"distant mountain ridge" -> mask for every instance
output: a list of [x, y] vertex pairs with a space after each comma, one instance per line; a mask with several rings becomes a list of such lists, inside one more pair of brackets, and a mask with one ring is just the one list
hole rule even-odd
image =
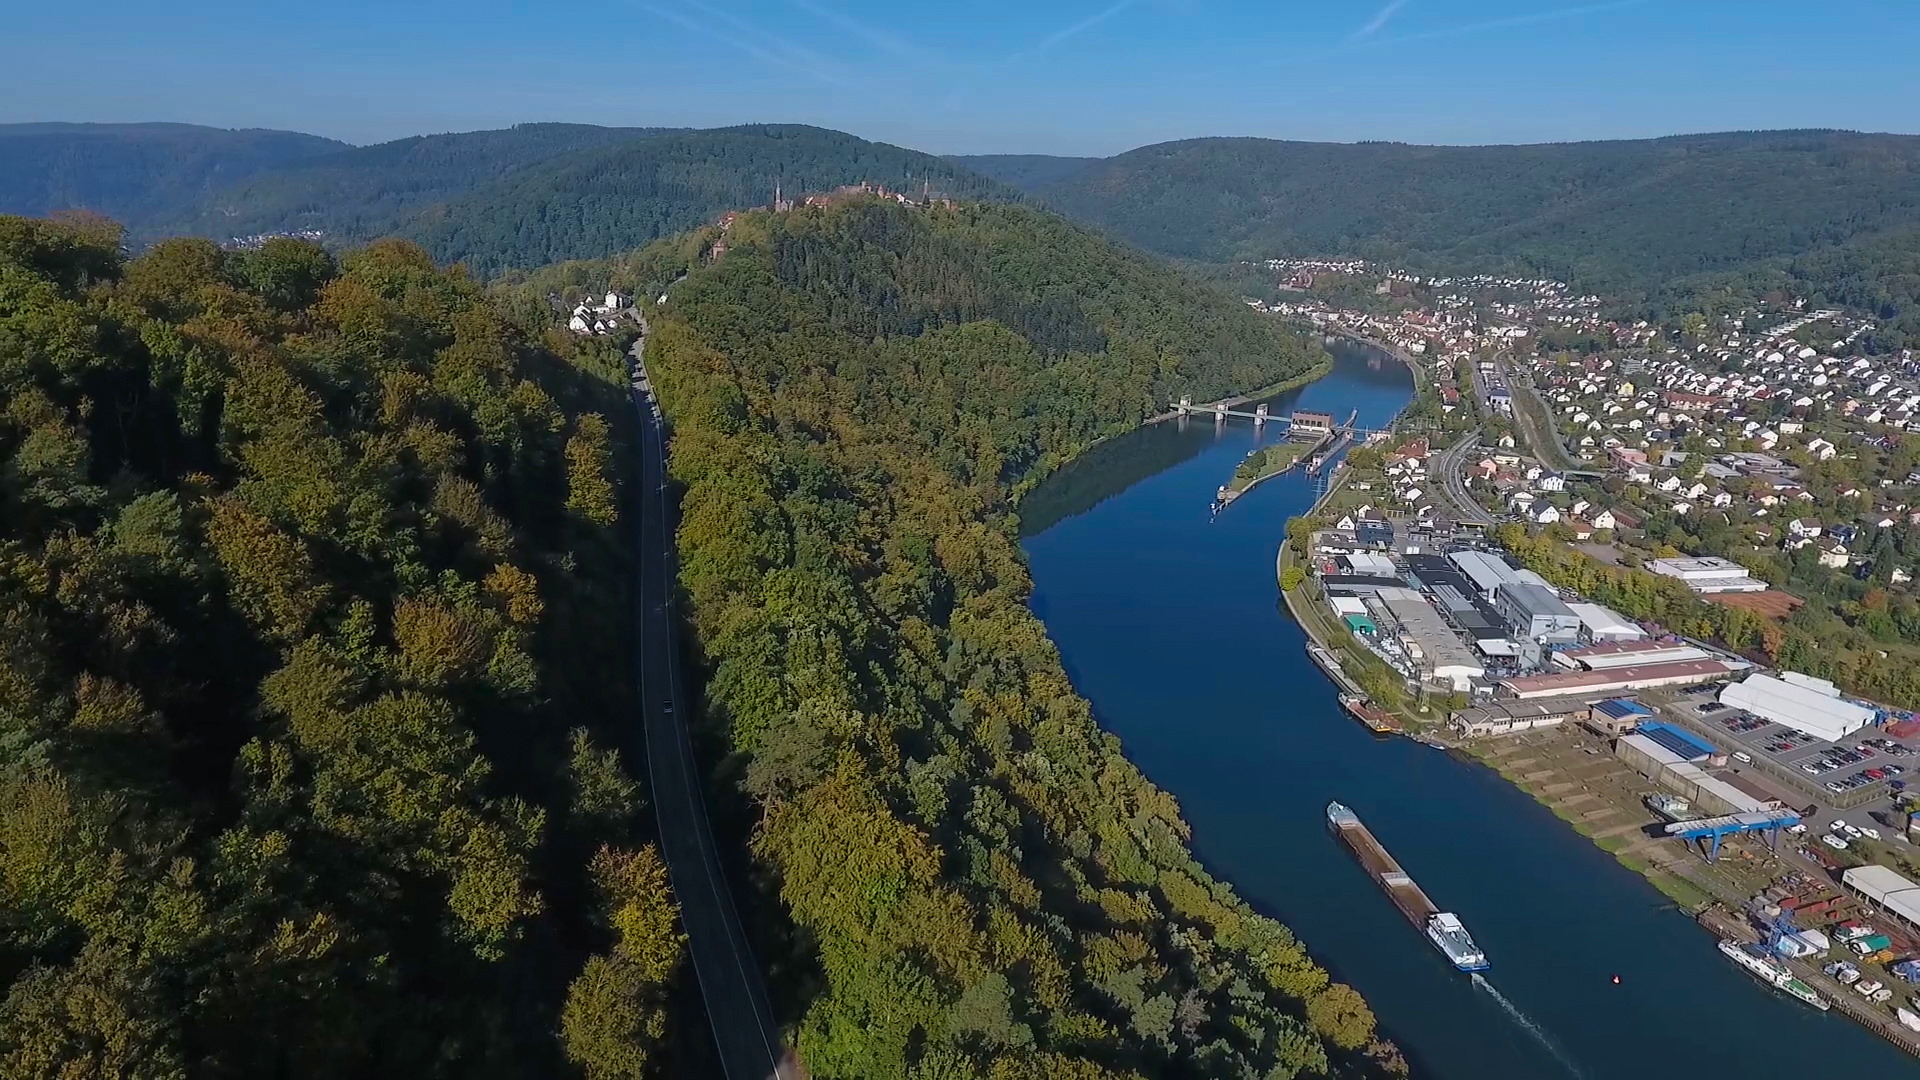
[[1096, 157], [1070, 157], [1034, 154], [1011, 154], [1007, 155], [948, 155], [946, 159], [998, 181], [1023, 190], [1032, 190], [1063, 181], [1075, 173], [1104, 160]]
[[612, 128], [576, 124], [540, 123], [495, 130], [416, 136], [307, 158], [253, 177], [207, 198], [177, 219], [132, 224], [140, 234], [192, 233], [220, 238], [268, 232], [311, 229], [353, 241], [404, 230], [413, 216], [429, 206], [471, 192], [478, 187], [573, 152], [684, 129], [654, 128]]
[[1920, 227], [1920, 137], [1821, 130], [1734, 132], [1635, 140], [1475, 147], [1204, 138], [1145, 146], [1108, 158], [1019, 155], [936, 156], [811, 126], [764, 124], [715, 129], [610, 128], [573, 124], [524, 124], [506, 129], [413, 137], [361, 148], [300, 133], [158, 124], [104, 125], [49, 123], [0, 126], [0, 211], [38, 215], [72, 207], [98, 210], [126, 223], [135, 246], [174, 232], [228, 238], [312, 228], [340, 245], [391, 234], [417, 239], [439, 258], [464, 260], [480, 274], [629, 250], [727, 209], [764, 204], [781, 178], [792, 194], [870, 179], [903, 188], [930, 180], [964, 198], [1035, 201], [1155, 253], [1212, 263], [1290, 255], [1355, 255], [1444, 272], [1482, 270], [1552, 275], [1607, 294], [1698, 308], [1704, 297], [1782, 291], [1864, 305], [1920, 334], [1920, 291], [1909, 268]]
[[1693, 275], [1738, 271], [1771, 259], [1791, 258], [1920, 223], [1920, 137], [1832, 131], [1776, 131], [1686, 135], [1643, 140], [1472, 147], [1287, 142], [1252, 138], [1207, 138], [1151, 145], [1021, 186], [1049, 206], [1162, 254], [1213, 261], [1292, 255], [1355, 255], [1424, 266], [1549, 273], [1601, 288], [1650, 289]]
[[259, 173], [348, 147], [345, 143], [302, 133], [264, 129], [223, 129], [171, 123], [88, 124], [56, 123], [0, 124], [0, 212], [38, 216], [69, 209], [91, 210], [125, 221], [151, 220], [178, 213], [205, 196]]
[[223, 241], [266, 234], [313, 231], [340, 245], [392, 234], [416, 240], [441, 260], [460, 261], [482, 274], [628, 250], [700, 223], [726, 210], [767, 204], [780, 184], [791, 196], [869, 180], [903, 188], [929, 186], [959, 198], [1020, 201], [1018, 190], [933, 155], [806, 125], [762, 124], [713, 129], [601, 127], [575, 124], [524, 124], [505, 129], [412, 137], [360, 148], [290, 132], [231, 132], [188, 125], [35, 125], [0, 126], [0, 146], [73, 146], [89, 151], [9, 153], [0, 174], [0, 211], [40, 216], [63, 209], [92, 209], [124, 222], [135, 247], [170, 234], [200, 235]]

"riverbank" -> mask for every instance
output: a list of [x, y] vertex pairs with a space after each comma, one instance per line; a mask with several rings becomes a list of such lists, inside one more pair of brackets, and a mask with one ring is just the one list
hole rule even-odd
[[[1275, 555], [1287, 521], [1315, 502], [1316, 484], [1296, 469], [1215, 518], [1202, 503], [1261, 437], [1250, 424], [1154, 424], [1064, 469], [1031, 503], [1022, 539], [1034, 582], [1033, 607], [1100, 722], [1141, 769], [1178, 802], [1204, 865], [1262, 911], [1288, 925], [1340, 981], [1356, 987], [1419, 1075], [1444, 1080], [1491, 1076], [1636, 1080], [1647, 1076], [1906, 1075], [1914, 1061], [1879, 1038], [1756, 986], [1661, 895], [1495, 773], [1410, 739], [1383, 738], [1349, 717], [1306, 650], [1303, 630], [1275, 596]], [[1494, 965], [1485, 982], [1462, 977], [1413, 929], [1326, 829], [1325, 806], [1335, 800], [1354, 808], [1437, 903], [1461, 914]], [[1410, 398], [1411, 375], [1377, 351], [1337, 339], [1333, 374], [1274, 405], [1344, 417], [1357, 406], [1361, 426], [1381, 428]], [[1323, 512], [1338, 513], [1370, 473], [1349, 467], [1344, 486]]]

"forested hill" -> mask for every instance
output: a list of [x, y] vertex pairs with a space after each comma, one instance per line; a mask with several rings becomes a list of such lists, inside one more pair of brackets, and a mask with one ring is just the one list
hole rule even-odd
[[1198, 139], [1139, 148], [1028, 189], [1048, 204], [1153, 251], [1213, 261], [1286, 255], [1356, 255], [1439, 269], [1541, 272], [1603, 290], [1647, 290], [1690, 275], [1725, 272], [1852, 244], [1889, 229], [1920, 223], [1920, 137], [1821, 131], [1787, 131], [1683, 136], [1650, 140], [1477, 147], [1304, 143], [1245, 138]]
[[1060, 182], [1077, 172], [1104, 159], [1088, 157], [1069, 157], [1035, 154], [1011, 155], [950, 155], [947, 160], [1023, 191], [1029, 191]]
[[344, 240], [363, 240], [400, 231], [421, 209], [503, 180], [522, 169], [577, 151], [661, 133], [675, 129], [613, 128], [577, 124], [535, 123], [503, 129], [413, 137], [326, 154], [272, 170], [214, 193], [173, 219], [135, 223], [145, 232], [204, 234], [217, 239], [266, 233], [314, 230]]
[[86, 209], [120, 220], [153, 221], [180, 213], [203, 198], [258, 173], [345, 148], [346, 144], [302, 133], [256, 129], [230, 130], [183, 124], [91, 124], [33, 123], [0, 125], [0, 212], [39, 216], [59, 210]]
[[481, 273], [629, 250], [712, 219], [726, 209], [771, 204], [777, 182], [790, 197], [868, 180], [917, 193], [927, 187], [961, 198], [1019, 199], [1018, 192], [938, 157], [821, 128], [798, 125], [750, 125], [741, 127], [662, 134], [559, 157], [429, 210], [400, 228], [443, 260], [462, 261]]
[[734, 223], [716, 260], [711, 228], [622, 261], [556, 270], [525, 285], [536, 294], [595, 269], [640, 283], [679, 279], [654, 317], [648, 360], [674, 428], [671, 469], [685, 491], [679, 538], [683, 584], [710, 671], [703, 716], [744, 760], [742, 791], [757, 804], [757, 848], [822, 982], [800, 1021], [800, 1055], [814, 1078], [935, 1077], [1164, 1078], [1379, 1075], [1398, 1061], [1356, 993], [1332, 982], [1284, 927], [1257, 914], [1194, 861], [1175, 802], [1145, 779], [1098, 727], [1027, 602], [1030, 586], [1010, 521], [1009, 493], [1093, 439], [1135, 423], [1181, 392], [1204, 398], [1282, 378], [1311, 364], [1310, 350], [1228, 298], [1215, 296], [1079, 227], [1027, 207], [978, 204], [921, 211], [866, 198], [826, 209], [748, 213]]
[[203, 240], [169, 240], [124, 263], [114, 228], [0, 218], [0, 953], [0, 1075], [12, 1080], [445, 1078], [634, 1077], [675, 1051], [676, 1031], [700, 1031], [698, 1013], [667, 1022], [682, 950], [671, 899], [634, 780], [630, 548], [620, 539], [618, 434], [628, 417], [620, 353], [609, 344], [565, 345], [574, 364], [518, 334], [465, 276], [436, 269], [418, 248], [391, 240], [340, 258], [290, 239], [234, 254]]

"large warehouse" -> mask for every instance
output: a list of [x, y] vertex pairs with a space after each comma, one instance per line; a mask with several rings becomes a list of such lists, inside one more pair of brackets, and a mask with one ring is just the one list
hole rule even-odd
[[1611, 609], [1594, 603], [1569, 602], [1567, 606], [1575, 613], [1582, 625], [1584, 639], [1593, 643], [1639, 641], [1648, 636], [1639, 626]]
[[1838, 741], [1871, 724], [1876, 717], [1873, 710], [1842, 699], [1831, 684], [1801, 676], [1791, 679], [1755, 674], [1740, 682], [1728, 685], [1718, 697], [1722, 703], [1823, 740]]
[[1518, 640], [1545, 641], [1551, 643], [1571, 643], [1577, 640], [1582, 625], [1578, 617], [1550, 587], [1526, 582], [1501, 584], [1495, 594], [1494, 607]]
[[1464, 692], [1471, 689], [1473, 679], [1484, 676], [1485, 670], [1432, 605], [1416, 589], [1380, 589], [1378, 599], [1400, 625], [1402, 641], [1416, 662], [1433, 681], [1450, 685], [1454, 690]]
[[1897, 919], [1908, 933], [1920, 932], [1920, 886], [1887, 867], [1871, 864], [1849, 868], [1842, 873], [1842, 882], [1850, 891], [1879, 911]]

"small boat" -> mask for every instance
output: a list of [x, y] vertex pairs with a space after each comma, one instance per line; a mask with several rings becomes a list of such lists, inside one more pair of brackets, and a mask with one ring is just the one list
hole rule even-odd
[[1911, 1030], [1920, 1031], [1920, 1015], [1913, 1012], [1904, 1007], [1897, 1007], [1896, 1012], [1896, 1017], [1903, 1026]]

